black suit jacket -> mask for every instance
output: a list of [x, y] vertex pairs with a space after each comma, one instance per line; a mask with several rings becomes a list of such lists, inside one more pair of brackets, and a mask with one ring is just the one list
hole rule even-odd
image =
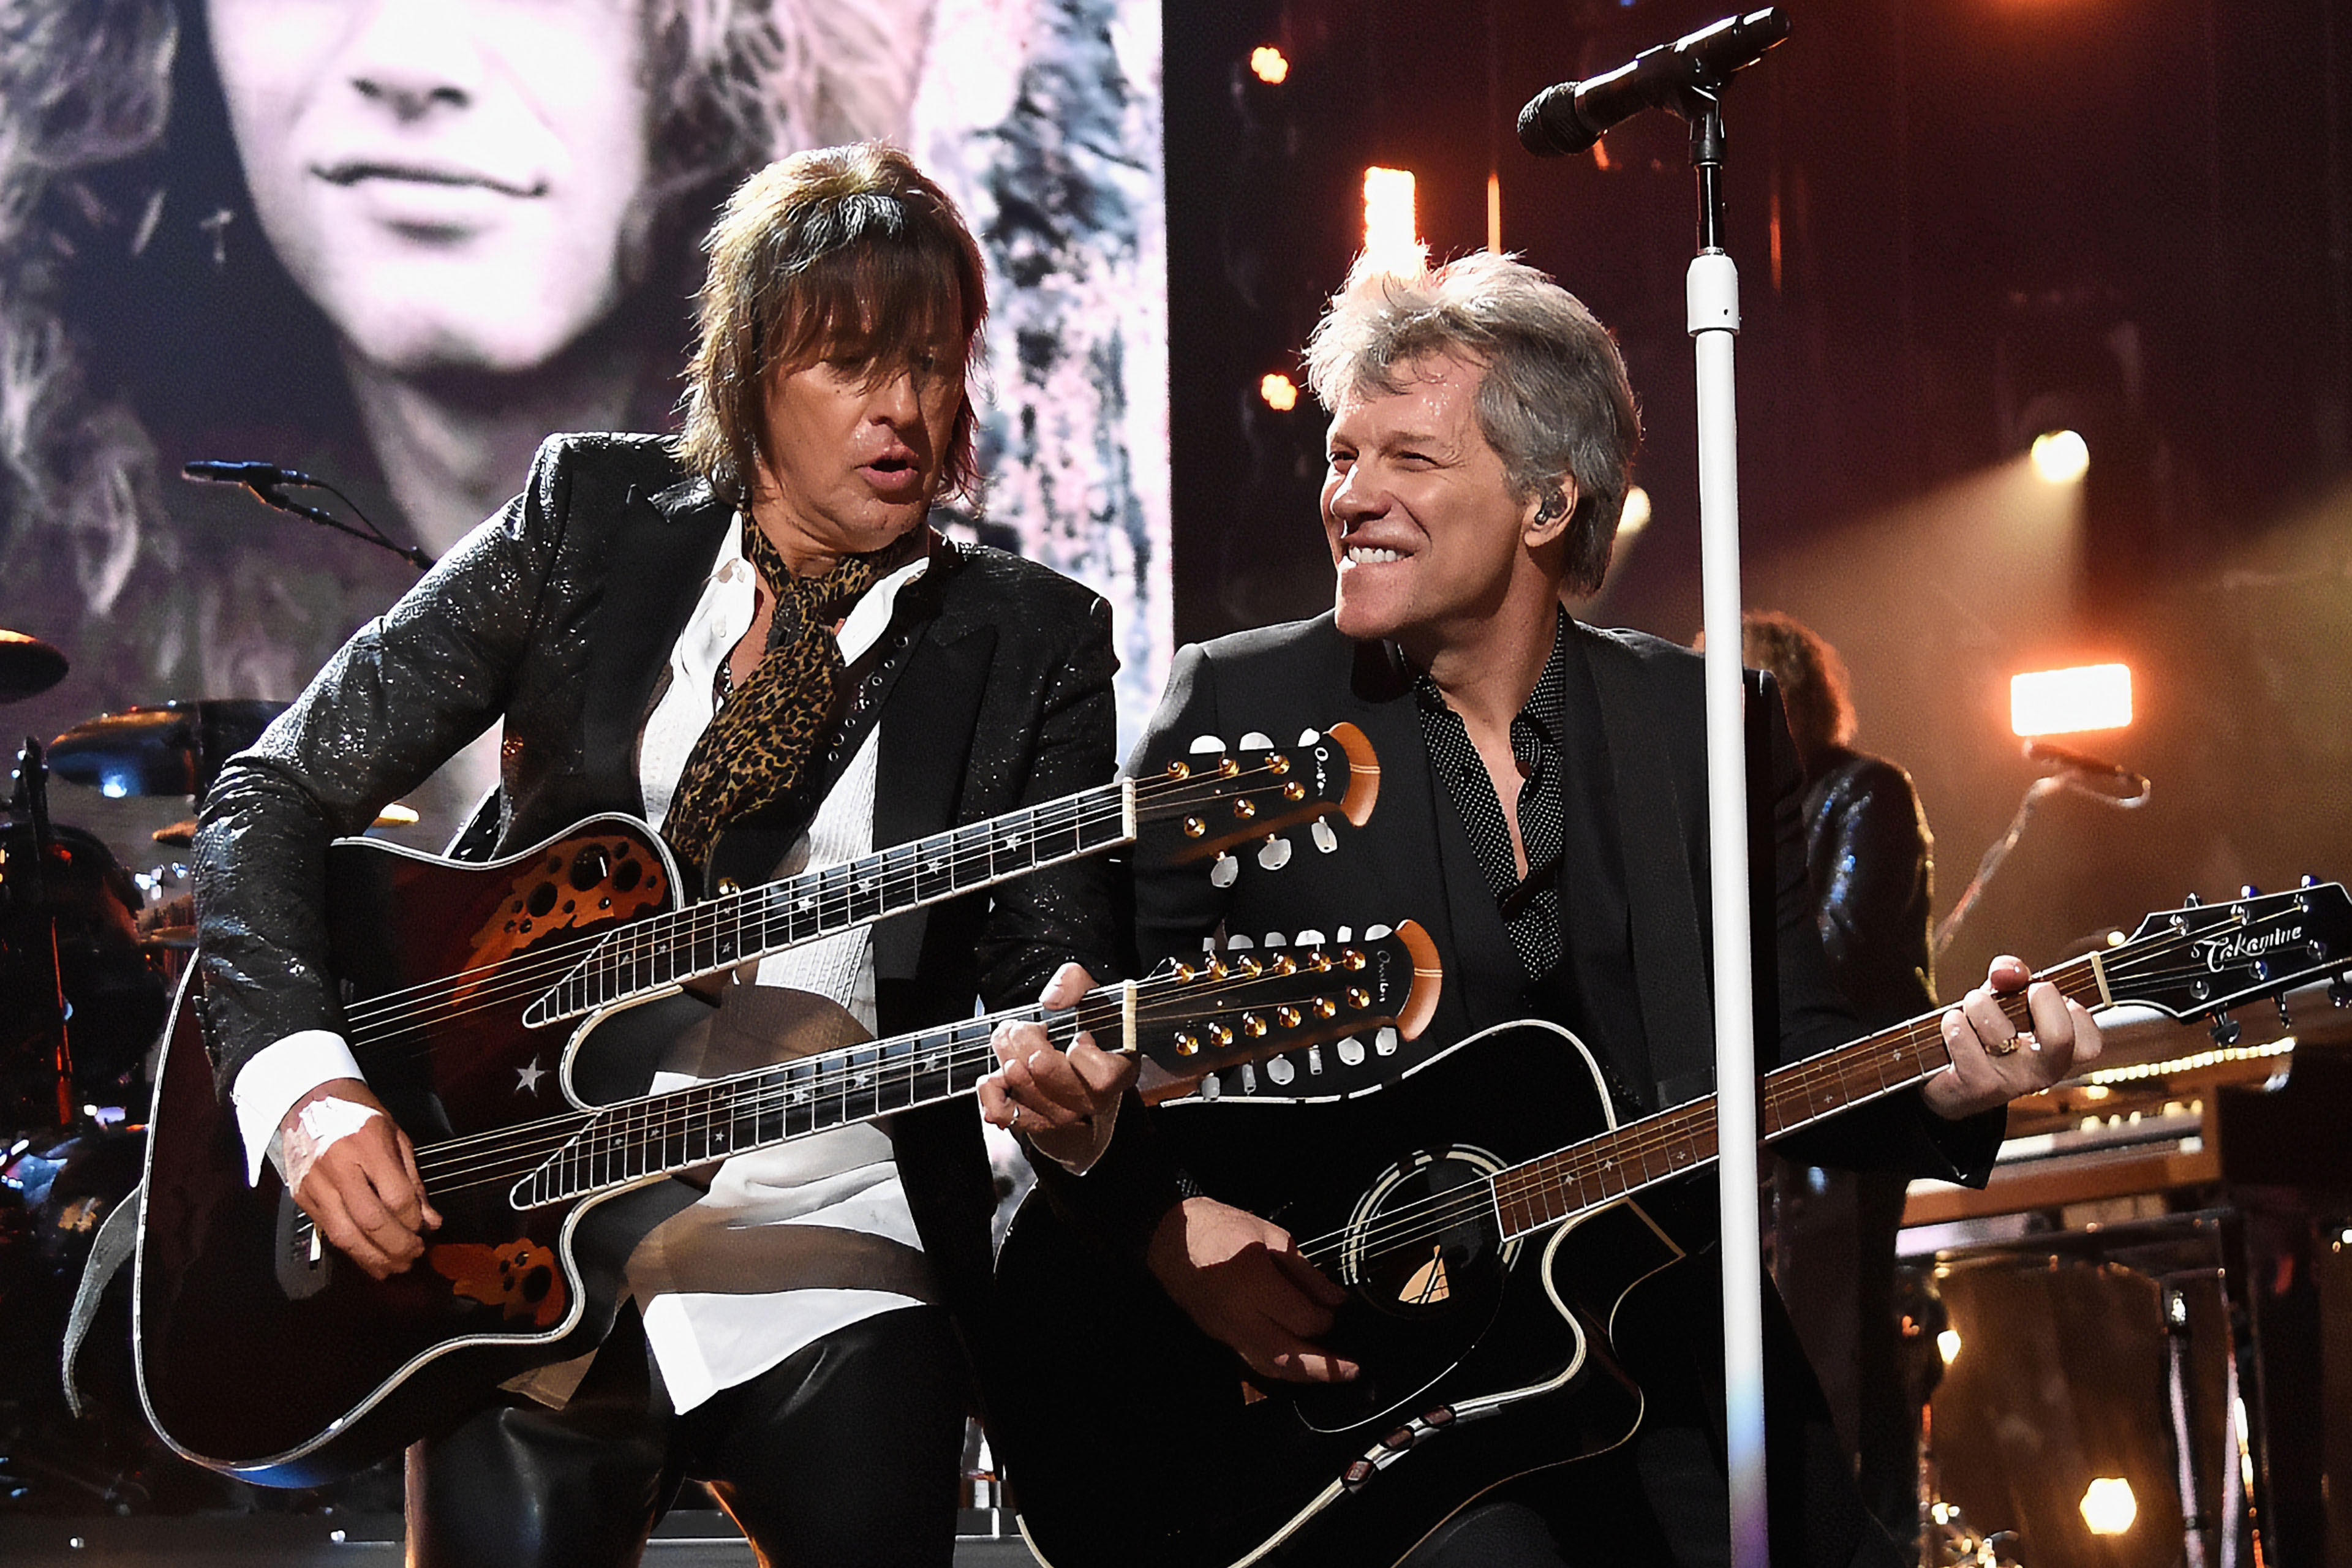
[[[569, 435], [543, 445], [523, 493], [462, 542], [385, 616], [357, 633], [253, 748], [226, 766], [205, 805], [195, 847], [200, 944], [211, 1039], [223, 1093], [254, 1051], [299, 1029], [342, 1027], [327, 973], [323, 860], [331, 838], [355, 833], [495, 721], [504, 724], [495, 852], [522, 849], [596, 812], [642, 813], [636, 746], [675, 642], [692, 612], [732, 510], [678, 468], [658, 437]], [[1108, 608], [1097, 595], [1045, 569], [993, 550], [952, 548], [903, 595], [891, 635], [912, 641], [879, 719], [875, 843], [883, 847], [1099, 784], [1112, 773], [1116, 742]], [[977, 996], [994, 1007], [1031, 1000], [1060, 963], [1076, 958], [1104, 976], [1115, 972], [1108, 871], [1099, 861], [1079, 861], [883, 923], [875, 933], [878, 1025], [888, 1035], [971, 1016]], [[895, 1118], [892, 1131], [910, 1207], [951, 1306], [977, 1310], [990, 1269], [988, 1220], [995, 1202], [974, 1108], [961, 1100]]]
[[[1202, 733], [1231, 741], [1255, 731], [1288, 742], [1302, 730], [1353, 721], [1371, 739], [1381, 763], [1380, 798], [1365, 828], [1339, 827], [1332, 853], [1296, 852], [1278, 872], [1257, 868], [1245, 855], [1232, 888], [1219, 890], [1195, 868], [1169, 868], [1146, 839], [1137, 851], [1137, 942], [1145, 961], [1199, 949], [1202, 934], [1219, 927], [1254, 938], [1418, 921], [1433, 934], [1446, 969], [1438, 1010], [1419, 1047], [1399, 1056], [1398, 1066], [1489, 1026], [1545, 1011], [1515, 957], [1499, 912], [1443, 782], [1433, 774], [1408, 673], [1382, 646], [1350, 642], [1329, 617], [1243, 633], [1180, 651], [1162, 700], [1129, 765], [1138, 775], [1155, 771]], [[1639, 632], [1596, 629], [1569, 621], [1570, 682], [1588, 674], [1602, 724], [1601, 747], [1627, 907], [1630, 1005], [1602, 1011], [1638, 1017], [1650, 1072], [1628, 1086], [1646, 1110], [1712, 1091], [1709, 861], [1702, 660], [1690, 650]], [[1773, 848], [1754, 902], [1773, 940], [1756, 950], [1759, 1068], [1812, 1055], [1861, 1034], [1824, 966], [1799, 822], [1800, 774], [1773, 696], [1750, 837]], [[1906, 1093], [1847, 1115], [1795, 1142], [1811, 1162], [1979, 1181], [1998, 1143], [2000, 1115], [1948, 1124]], [[1571, 942], [1577, 879], [1591, 869], [1566, 861], [1559, 874]]]

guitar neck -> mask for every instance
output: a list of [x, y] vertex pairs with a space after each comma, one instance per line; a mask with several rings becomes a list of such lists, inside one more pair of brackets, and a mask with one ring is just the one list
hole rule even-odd
[[1135, 785], [1123, 780], [831, 866], [634, 922], [612, 933], [524, 1013], [527, 1026], [551, 1025], [740, 965], [882, 918], [941, 901], [1131, 841], [1136, 831]]
[[998, 1025], [1008, 1022], [1042, 1022], [1057, 1045], [1066, 1047], [1079, 1031], [1091, 1032], [1106, 1050], [1131, 1051], [1135, 984], [1117, 984], [1087, 994], [1075, 1008], [1051, 1013], [1034, 1005], [860, 1046], [800, 1058], [776, 1066], [633, 1100], [562, 1121], [559, 1146], [516, 1184], [510, 1198], [517, 1209], [540, 1206], [699, 1167], [840, 1127], [964, 1095], [999, 1065], [990, 1039]]
[[[1642, 1119], [1607, 1134], [1503, 1171], [1494, 1177], [1495, 1198], [1507, 1238], [1528, 1234], [1703, 1166], [1716, 1159], [1719, 1146], [1716, 1100], [1709, 1097]], [[1854, 1107], [1916, 1085], [1949, 1065], [1938, 1009], [1829, 1052], [1773, 1070], [1759, 1083], [1759, 1121], [1765, 1140], [1780, 1138]], [[2098, 954], [2089, 954], [2035, 976], [2090, 1009], [2105, 1006], [2109, 1000]], [[2021, 991], [2000, 999], [2004, 1011], [2022, 1027], [2031, 1025]]]
[[530, 1208], [686, 1170], [845, 1125], [961, 1096], [999, 1066], [991, 1037], [1005, 1022], [1036, 1022], [1065, 1049], [1083, 1032], [1105, 1049], [1129, 1055], [1148, 1046], [1160, 1065], [1202, 1070], [1391, 1025], [1417, 1033], [1434, 1006], [1435, 952], [1425, 933], [1410, 923], [1362, 942], [1237, 951], [1164, 964], [1144, 980], [1099, 986], [1065, 1011], [1029, 1005], [876, 1042], [812, 1054], [738, 1075], [442, 1144], [420, 1154], [429, 1184], [453, 1178], [472, 1185], [510, 1182], [513, 1205]]

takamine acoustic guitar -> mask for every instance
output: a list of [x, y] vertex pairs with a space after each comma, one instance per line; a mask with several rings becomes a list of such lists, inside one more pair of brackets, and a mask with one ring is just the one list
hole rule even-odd
[[[965, 1092], [994, 1065], [986, 1037], [1003, 1015], [874, 1044], [837, 1010], [759, 985], [684, 988], [780, 950], [1132, 841], [1141, 823], [1167, 821], [1176, 854], [1205, 858], [1255, 843], [1266, 866], [1287, 854], [1280, 829], [1307, 822], [1329, 848], [1328, 814], [1363, 821], [1377, 796], [1378, 763], [1361, 733], [1344, 724], [1282, 749], [1248, 736], [1242, 745], [830, 868], [685, 904], [667, 846], [635, 818], [602, 816], [496, 864], [463, 864], [363, 839], [338, 840], [327, 856], [329, 937], [343, 1030], [373, 1088], [414, 1142], [426, 1190], [445, 1219], [417, 1266], [377, 1282], [326, 1245], [270, 1168], [251, 1186], [234, 1113], [215, 1093], [195, 968], [176, 999], [151, 1121], [133, 1307], [139, 1387], [152, 1425], [184, 1458], [268, 1485], [317, 1485], [389, 1454], [522, 1370], [589, 1350], [605, 1330], [628, 1240], [611, 1196], [752, 1149]], [[1049, 1026], [1092, 1029], [1104, 1048], [1142, 1049], [1179, 1076], [1315, 1038], [1424, 1016], [1435, 963], [1417, 927], [1381, 941], [1213, 961], [1098, 991]], [[610, 1058], [649, 1063], [679, 1030], [698, 1026], [777, 1042], [767, 1068], [675, 1091], [592, 1105], [581, 1089]]]
[[[1063, 1324], [1121, 1347], [1118, 1376], [1027, 1380], [1002, 1445], [1029, 1542], [1053, 1568], [1215, 1568], [1244, 1563], [1392, 1564], [1477, 1494], [1514, 1476], [1609, 1449], [1633, 1435], [1643, 1409], [1639, 1384], [1613, 1353], [1612, 1326], [1640, 1309], [1642, 1284], [1712, 1241], [1712, 1201], [1692, 1205], [1676, 1184], [1717, 1152], [1712, 1098], [1621, 1125], [1585, 1046], [1554, 1025], [1521, 1022], [1486, 1030], [1416, 1066], [1404, 1080], [1339, 1102], [1258, 1104], [1231, 1095], [1168, 1105], [1160, 1123], [1205, 1191], [1273, 1218], [1349, 1297], [1327, 1343], [1361, 1364], [1357, 1382], [1315, 1386], [1254, 1380], [1142, 1277], [1101, 1268], [1039, 1202], [1024, 1204], [999, 1257], [1002, 1321], [1023, 1340], [1002, 1349], [1048, 1365]], [[2038, 975], [2088, 1009], [2140, 1003], [2188, 1021], [2352, 970], [2352, 905], [2339, 884], [2150, 914], [2129, 941]], [[1918, 1082], [1949, 1065], [1936, 1013], [1768, 1074], [1759, 1085], [1761, 1131], [1771, 1139]], [[2022, 994], [2003, 1005], [2023, 1024]]]

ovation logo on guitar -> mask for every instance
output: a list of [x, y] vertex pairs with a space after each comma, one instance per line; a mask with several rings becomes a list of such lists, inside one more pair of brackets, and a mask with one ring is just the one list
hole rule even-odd
[[[1242, 1563], [1394, 1563], [1454, 1511], [1510, 1476], [1585, 1457], [1625, 1441], [1643, 1415], [1640, 1387], [1616, 1358], [1612, 1334], [1641, 1284], [1685, 1254], [1645, 1195], [1715, 1159], [1716, 1102], [1706, 1098], [1618, 1127], [1597, 1068], [1580, 1041], [1550, 1023], [1516, 1023], [1487, 1030], [1413, 1068], [1406, 1081], [1347, 1100], [1238, 1110], [1202, 1099], [1171, 1105], [1162, 1124], [1204, 1190], [1273, 1217], [1349, 1296], [1327, 1342], [1363, 1369], [1349, 1384], [1243, 1386], [1236, 1362], [1153, 1290], [1098, 1270], [1040, 1204], [1025, 1205], [999, 1257], [1008, 1323], [1120, 1321], [1148, 1352], [1123, 1358], [1121, 1385], [1041, 1386], [1007, 1440], [1029, 1539], [1055, 1568], [1197, 1568]], [[2088, 1009], [2138, 1003], [2189, 1020], [2352, 970], [2352, 900], [2336, 884], [2149, 915], [2131, 940], [2038, 975]], [[1774, 1138], [1912, 1085], [1949, 1066], [1936, 1013], [1768, 1074], [1759, 1084], [1760, 1125]], [[1219, 1481], [1176, 1493], [1132, 1461], [1141, 1454], [1215, 1455]], [[1346, 1167], [1395, 1150], [1368, 1182]], [[2003, 1005], [2023, 1022], [2021, 994]]]
[[[777, 1018], [761, 986], [723, 986], [724, 1007], [682, 987], [785, 948], [1131, 841], [1143, 822], [1172, 822], [1175, 856], [1211, 857], [1258, 840], [1266, 863], [1283, 828], [1337, 814], [1362, 822], [1377, 797], [1378, 764], [1361, 733], [1343, 724], [1284, 750], [1248, 736], [1242, 746], [822, 869], [675, 909], [678, 880], [666, 845], [640, 822], [605, 816], [495, 864], [467, 865], [361, 839], [338, 841], [328, 852], [328, 937], [344, 1031], [373, 1088], [415, 1142], [427, 1188], [446, 1220], [428, 1264], [378, 1283], [338, 1264], [270, 1169], [251, 1187], [235, 1118], [214, 1091], [194, 970], [176, 1005], [152, 1112], [133, 1306], [140, 1384], [151, 1423], [184, 1457], [270, 1484], [310, 1485], [385, 1453], [527, 1366], [587, 1350], [606, 1327], [626, 1243], [611, 1194], [744, 1150], [967, 1089], [987, 1067], [951, 1040], [857, 1046], [837, 1016]], [[745, 1028], [799, 1054], [770, 1073], [551, 1117], [529, 1091], [551, 1073], [574, 1105], [589, 1106], [576, 1078], [634, 1082], [681, 1027]], [[1349, 983], [1328, 998], [1322, 972], [1272, 975], [1334, 1011], [1267, 1037], [1267, 1050], [1374, 1006], [1402, 1008], [1405, 988], [1372, 989], [1345, 965], [1371, 963], [1370, 942], [1331, 960]], [[1200, 1065], [1245, 1058], [1263, 1045], [1242, 1023], [1217, 1016], [1201, 1025]], [[1118, 1012], [1092, 1020], [1103, 1039], [1132, 1039], [1139, 1022]], [[548, 1068], [549, 1026], [581, 1019]], [[1171, 1041], [1174, 1072], [1199, 1071]], [[1232, 965], [1219, 963], [1204, 983], [1226, 984]]]

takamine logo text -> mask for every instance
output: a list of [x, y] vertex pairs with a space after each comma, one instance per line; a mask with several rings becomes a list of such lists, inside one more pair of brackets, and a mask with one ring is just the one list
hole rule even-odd
[[2202, 950], [2209, 969], [2218, 972], [2226, 966], [2245, 962], [2298, 943], [2302, 940], [2303, 927], [2276, 929], [2258, 933], [2240, 931], [2225, 936], [2201, 939], [2196, 945]]

